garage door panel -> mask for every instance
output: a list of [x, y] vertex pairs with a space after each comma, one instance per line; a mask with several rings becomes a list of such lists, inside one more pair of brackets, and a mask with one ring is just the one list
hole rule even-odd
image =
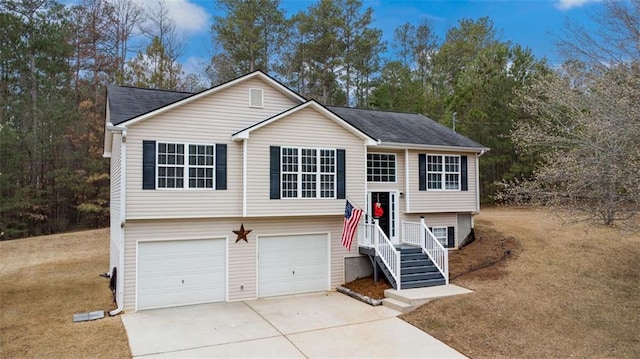
[[316, 235], [304, 235], [261, 237], [258, 244], [258, 289], [260, 297], [300, 293], [326, 290], [328, 279], [328, 238], [326, 234], [318, 234]]
[[145, 309], [174, 306], [220, 301], [224, 300], [225, 290], [225, 239], [210, 239], [208, 240], [193, 240], [150, 242], [140, 242], [138, 250], [138, 278], [137, 289], [138, 309]]

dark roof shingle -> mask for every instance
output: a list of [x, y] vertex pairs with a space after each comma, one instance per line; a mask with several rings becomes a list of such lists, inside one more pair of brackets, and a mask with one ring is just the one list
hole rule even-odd
[[138, 88], [110, 85], [107, 89], [107, 94], [109, 101], [110, 120], [113, 125], [118, 125], [129, 120], [193, 95], [192, 93]]
[[373, 110], [367, 110], [343, 107], [326, 106], [327, 108], [358, 129], [383, 142], [435, 146], [445, 146], [484, 149], [485, 147], [478, 143], [461, 135], [421, 114], [404, 113]]
[[[484, 149], [485, 147], [447, 128], [423, 115], [419, 114], [357, 109], [344, 107], [325, 106], [331, 111], [365, 134], [384, 143], [400, 143], [410, 145], [445, 146]], [[127, 87], [111, 85], [107, 90], [109, 102], [110, 120], [113, 125], [118, 125], [157, 109], [194, 95], [193, 93]]]

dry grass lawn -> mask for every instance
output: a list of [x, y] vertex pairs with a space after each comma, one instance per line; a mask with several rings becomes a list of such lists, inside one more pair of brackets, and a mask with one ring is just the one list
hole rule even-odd
[[515, 245], [514, 254], [499, 264], [460, 276], [453, 283], [474, 290], [474, 294], [438, 300], [427, 304], [402, 318], [442, 340], [467, 356], [476, 358], [640, 358], [640, 234], [621, 232], [615, 229], [584, 224], [563, 224], [548, 212], [529, 209], [501, 208], [488, 208], [476, 218], [476, 227], [488, 233], [498, 233], [504, 238], [512, 238]]
[[125, 330], [119, 317], [110, 317], [92, 322], [72, 323], [73, 313], [101, 310], [109, 311], [115, 309], [107, 279], [98, 276], [109, 268], [109, 244], [108, 229], [102, 229], [0, 242], [0, 358], [124, 358], [131, 357]]
[[[612, 358], [640, 358], [640, 235], [621, 232], [610, 228], [580, 224], [562, 224], [547, 212], [512, 208], [484, 208], [475, 223], [481, 238], [463, 250], [451, 254], [452, 276], [462, 274], [453, 283], [475, 290], [474, 294], [433, 301], [402, 318], [437, 337], [471, 358]], [[126, 334], [119, 316], [92, 322], [72, 323], [73, 313], [115, 309], [108, 286], [108, 280], [98, 275], [108, 270], [108, 229], [98, 230], [30, 238], [0, 243], [0, 358], [123, 358], [130, 357]], [[512, 252], [508, 259], [493, 266], [467, 273], [469, 263], [476, 267], [501, 256], [503, 242]]]

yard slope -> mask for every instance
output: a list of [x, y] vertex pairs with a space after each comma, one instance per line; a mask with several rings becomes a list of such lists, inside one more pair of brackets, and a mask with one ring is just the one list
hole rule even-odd
[[473, 358], [526, 358], [593, 357], [640, 358], [640, 298], [640, 235], [636, 233], [625, 233], [612, 228], [582, 224], [564, 224], [545, 210], [506, 208], [488, 208], [476, 218], [476, 227], [486, 232], [498, 231], [504, 238], [513, 238], [517, 243], [516, 253], [496, 265], [461, 276], [452, 283], [474, 290], [474, 294], [444, 299], [429, 303], [406, 315], [403, 319], [442, 340], [464, 354]]
[[101, 310], [109, 311], [115, 309], [107, 279], [98, 276], [109, 269], [109, 234], [108, 229], [52, 235], [0, 242], [0, 358], [124, 358], [131, 357], [125, 330], [119, 317], [110, 317], [92, 322], [72, 323], [73, 313]]

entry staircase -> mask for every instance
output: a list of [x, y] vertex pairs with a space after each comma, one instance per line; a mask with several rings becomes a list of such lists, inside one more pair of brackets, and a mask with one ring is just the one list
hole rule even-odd
[[391, 242], [379, 225], [376, 219], [369, 221], [365, 221], [358, 238], [359, 253], [368, 255], [374, 267], [374, 277], [377, 282], [379, 270], [383, 273], [393, 288], [397, 290], [435, 286], [449, 284], [448, 261], [448, 251], [436, 238], [426, 225], [423, 218], [419, 222], [402, 222], [402, 239], [399, 244]]

